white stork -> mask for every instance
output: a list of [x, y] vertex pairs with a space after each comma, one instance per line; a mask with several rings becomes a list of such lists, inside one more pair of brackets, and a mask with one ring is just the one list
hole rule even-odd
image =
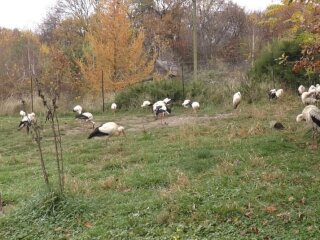
[[271, 89], [271, 91], [270, 89], [268, 93], [269, 99], [269, 100], [277, 98], [276, 94], [277, 90], [275, 89]]
[[317, 127], [320, 127], [320, 109], [314, 105], [308, 105], [303, 109], [302, 113], [297, 116], [296, 119], [297, 122], [305, 121], [310, 124], [312, 125], [313, 135], [312, 133], [313, 145], [310, 147], [314, 148], [317, 148], [317, 142], [315, 138], [316, 130], [317, 132]]
[[107, 122], [96, 128], [94, 130], [88, 137], [88, 139], [95, 137], [111, 136], [115, 135], [116, 136], [121, 134], [125, 136], [124, 127], [117, 124], [113, 122]]
[[92, 128], [94, 128], [95, 124], [95, 122], [93, 120], [93, 115], [89, 112], [82, 112], [82, 107], [79, 105], [78, 105], [73, 108], [74, 113], [75, 112], [77, 112], [77, 115], [74, 117], [77, 119], [84, 120], [86, 122], [91, 122], [92, 124]]
[[270, 89], [268, 93], [269, 99], [269, 100], [273, 99], [277, 99], [281, 97], [282, 96], [284, 92], [283, 89], [271, 89], [271, 91]]
[[312, 148], [317, 148], [317, 142], [315, 138], [315, 135], [318, 127], [320, 127], [320, 109], [314, 105], [307, 105], [303, 110], [301, 114], [297, 115], [296, 120], [298, 122], [305, 121], [311, 125], [312, 125], [313, 131], [313, 143]]
[[117, 109], [117, 104], [116, 103], [112, 103], [111, 105], [111, 109], [114, 115], [115, 115], [115, 113]]
[[313, 89], [313, 90], [307, 92], [303, 92], [301, 96], [302, 103], [306, 105], [313, 104], [317, 103], [318, 101], [316, 98], [316, 90]]
[[161, 123], [162, 125], [162, 121], [165, 115], [165, 114], [169, 114], [171, 113], [171, 109], [168, 108], [165, 102], [165, 101], [160, 100], [160, 101], [155, 102], [152, 107], [153, 107], [153, 111], [157, 119], [160, 114]]
[[242, 93], [238, 92], [234, 94], [233, 97], [233, 105], [234, 109], [236, 109], [240, 103], [241, 101], [241, 94]]
[[302, 85], [301, 84], [298, 88], [299, 97], [300, 96], [301, 96], [303, 92], [307, 91], [306, 90], [304, 86]]
[[192, 107], [193, 110], [196, 114], [198, 107], [199, 109], [200, 105], [199, 102], [188, 100], [190, 99], [186, 99], [182, 104], [183, 107], [188, 108]]
[[29, 133], [29, 131], [30, 127], [35, 120], [36, 120], [35, 117], [35, 113], [33, 112], [29, 114], [25, 113], [27, 112], [21, 111], [20, 112], [20, 116], [22, 116], [22, 118], [18, 127], [18, 130], [20, 130], [25, 127], [26, 127], [27, 133]]

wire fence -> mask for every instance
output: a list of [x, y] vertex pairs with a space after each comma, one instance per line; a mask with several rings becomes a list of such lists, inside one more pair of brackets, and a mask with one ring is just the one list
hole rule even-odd
[[[198, 61], [198, 81], [205, 81], [206, 83], [225, 82], [236, 82], [242, 81], [241, 77], [249, 68], [251, 64], [246, 61], [236, 63], [238, 64], [233, 64], [220, 61]], [[173, 81], [181, 81], [182, 91], [183, 96], [185, 96], [186, 85], [190, 83], [193, 79], [193, 62], [161, 61], [156, 64], [155, 68], [155, 72], [164, 78]], [[14, 96], [21, 100], [28, 98], [31, 102], [31, 111], [35, 110], [33, 104], [35, 96], [37, 96], [34, 86], [34, 77], [30, 77], [29, 79], [25, 79], [21, 84], [12, 82], [0, 83], [0, 88], [12, 88], [12, 94], [7, 95], [7, 98]], [[101, 77], [100, 94], [96, 95], [95, 97], [100, 99], [101, 104], [99, 108], [104, 112], [106, 109], [106, 95], [105, 88], [107, 87], [104, 80], [104, 73], [102, 70]], [[63, 89], [63, 94], [72, 95], [72, 91], [69, 89]], [[152, 81], [152, 77], [146, 79], [141, 82]], [[19, 93], [19, 89], [24, 91]], [[13, 88], [16, 84], [17, 88]]]

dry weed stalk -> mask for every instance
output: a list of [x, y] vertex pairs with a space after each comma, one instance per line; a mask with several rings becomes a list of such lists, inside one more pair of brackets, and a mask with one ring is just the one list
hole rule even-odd
[[[55, 154], [55, 158], [57, 166], [57, 171], [59, 187], [60, 193], [63, 193], [64, 189], [64, 166], [63, 159], [62, 142], [59, 121], [57, 113], [57, 100], [59, 97], [58, 87], [49, 88], [46, 94], [50, 95], [52, 99], [48, 100], [47, 99], [44, 92], [44, 87], [37, 78], [35, 79], [36, 87], [37, 87], [38, 95], [41, 98], [43, 106], [46, 108], [46, 117], [45, 122], [50, 122], [51, 128], [54, 138]], [[44, 179], [49, 191], [50, 190], [49, 179], [44, 160], [44, 157], [41, 142], [42, 138], [41, 134], [43, 128], [37, 120], [31, 124], [31, 132], [35, 141], [37, 144], [39, 152], [41, 166]]]
[[58, 179], [60, 191], [62, 194], [64, 190], [64, 167], [63, 158], [62, 143], [60, 127], [58, 116], [56, 111], [58, 107], [57, 105], [57, 101], [59, 98], [59, 89], [57, 86], [51, 89], [50, 90], [52, 98], [51, 100], [51, 104], [47, 101], [45, 96], [43, 92], [41, 84], [37, 78], [36, 80], [36, 84], [38, 91], [38, 96], [42, 99], [43, 105], [47, 110], [46, 119], [50, 123], [53, 135], [54, 135], [55, 155], [57, 166]]
[[[49, 180], [48, 176], [48, 172], [47, 172], [44, 160], [42, 147], [41, 142], [42, 137], [41, 136], [42, 127], [37, 120], [31, 123], [31, 132], [32, 136], [36, 143], [38, 148], [39, 153], [40, 163], [42, 171], [42, 174], [44, 178], [45, 183], [48, 189], [49, 191], [50, 189]], [[22, 100], [23, 109], [26, 113], [25, 101]]]

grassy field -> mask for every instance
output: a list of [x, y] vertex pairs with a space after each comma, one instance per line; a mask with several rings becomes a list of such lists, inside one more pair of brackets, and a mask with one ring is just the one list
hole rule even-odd
[[[25, 133], [15, 131], [20, 117], [0, 117], [0, 187], [4, 208], [0, 220], [0, 239], [319, 239], [319, 218], [320, 210], [319, 199], [320, 169], [319, 152], [307, 149], [311, 139], [311, 133], [307, 124], [294, 122], [296, 115], [302, 112], [303, 106], [296, 96], [288, 95], [276, 103], [262, 102], [258, 104], [247, 104], [243, 102], [236, 111], [229, 106], [207, 106], [199, 112], [199, 117], [208, 117], [206, 121], [159, 126], [142, 130], [137, 125], [155, 123], [150, 112], [139, 110], [138, 114], [121, 112], [114, 116], [109, 113], [97, 115], [97, 122], [113, 120], [124, 124], [127, 130], [127, 137], [113, 137], [108, 141], [101, 139], [86, 140], [91, 129], [85, 129], [69, 115], [61, 117], [66, 175], [66, 193], [64, 197], [46, 193], [40, 169], [36, 146]], [[56, 184], [52, 139], [47, 125], [43, 142], [46, 162], [49, 169], [52, 185]], [[278, 131], [269, 127], [270, 120], [278, 120], [284, 124], [285, 130]], [[191, 114], [175, 106], [175, 117], [186, 117]], [[214, 115], [230, 113], [220, 118]]]

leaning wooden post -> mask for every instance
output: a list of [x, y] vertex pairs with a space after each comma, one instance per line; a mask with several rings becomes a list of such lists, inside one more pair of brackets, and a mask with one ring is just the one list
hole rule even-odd
[[182, 89], [183, 99], [185, 99], [185, 90], [184, 75], [184, 71], [183, 64], [182, 62], [181, 69], [181, 73], [182, 85]]
[[104, 96], [104, 73], [102, 69], [101, 84], [102, 98], [102, 103], [103, 113], [105, 110], [105, 102], [104, 99], [105, 101]]
[[33, 106], [33, 79], [31, 75], [31, 81], [30, 86], [31, 84], [30, 88], [31, 98], [31, 111], [33, 112], [34, 111]]

